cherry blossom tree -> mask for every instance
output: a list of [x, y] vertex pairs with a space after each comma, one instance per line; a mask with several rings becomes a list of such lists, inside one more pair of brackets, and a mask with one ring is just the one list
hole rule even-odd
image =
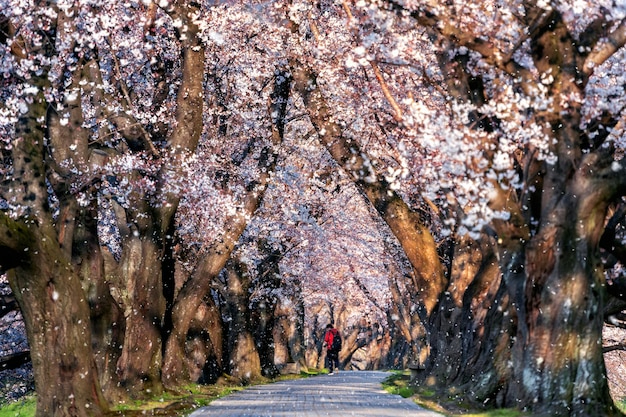
[[[319, 328], [332, 319], [348, 333], [341, 360], [348, 361], [361, 346], [368, 324], [349, 308], [360, 306], [397, 339], [379, 346], [378, 356], [407, 352], [400, 365], [412, 359], [425, 367], [430, 381], [444, 382], [479, 403], [516, 407], [547, 415], [617, 415], [608, 394], [600, 341], [604, 315], [624, 307], [608, 297], [623, 298], [624, 95], [625, 5], [618, 1], [511, 1], [463, 2], [397, 1], [153, 2], [96, 4], [85, 1], [41, 3], [0, 0], [1, 106], [0, 272], [6, 271], [24, 315], [38, 387], [55, 386], [55, 391], [40, 389], [38, 414], [98, 415], [108, 407], [99, 390], [112, 400], [175, 388], [195, 378], [206, 357], [243, 379], [271, 368], [268, 334], [282, 340], [275, 355], [306, 363], [319, 361]], [[246, 364], [237, 353], [246, 348], [261, 355]], [[191, 339], [199, 347], [193, 360]]]
[[[401, 177], [405, 164], [421, 174], [413, 191], [398, 185], [407, 200], [435, 204], [450, 232], [476, 240], [485, 232], [486, 246], [478, 246], [481, 265], [474, 276], [461, 273], [451, 277], [448, 293], [460, 301], [471, 319], [463, 343], [468, 343], [458, 382], [483, 401], [527, 408], [552, 415], [615, 414], [608, 398], [600, 343], [606, 292], [599, 245], [609, 207], [621, 203], [623, 178], [620, 146], [623, 105], [597, 112], [587, 107], [597, 105], [598, 94], [608, 103], [607, 91], [600, 95], [594, 83], [615, 62], [621, 62], [624, 41], [623, 6], [611, 4], [593, 10], [590, 18], [581, 19], [579, 8], [557, 3], [417, 4], [391, 1], [385, 4], [343, 2], [326, 14], [299, 2], [299, 30], [313, 51], [301, 73], [294, 69], [294, 77], [322, 140], [339, 163], [352, 173], [366, 193], [369, 188]], [[363, 129], [365, 115], [372, 115], [372, 100], [382, 108], [371, 120], [380, 121], [381, 138], [407, 141], [394, 149], [405, 151], [397, 170], [391, 164], [388, 178], [381, 177], [386, 163], [371, 158], [375, 151], [358, 144], [372, 133]], [[431, 323], [446, 281], [427, 278], [417, 285]], [[437, 367], [439, 355], [448, 348], [443, 344], [430, 358]], [[461, 258], [466, 244], [474, 244], [460, 239], [455, 253]], [[367, 194], [375, 207], [384, 208], [374, 194]], [[426, 271], [423, 265], [413, 263], [416, 270]], [[420, 244], [420, 252], [430, 245]]]

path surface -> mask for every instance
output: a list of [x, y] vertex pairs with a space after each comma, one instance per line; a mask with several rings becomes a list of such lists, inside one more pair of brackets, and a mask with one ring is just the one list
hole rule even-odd
[[251, 387], [212, 402], [209, 406], [201, 408], [193, 412], [190, 417], [317, 417], [328, 416], [341, 417], [433, 417], [442, 415], [422, 408], [408, 399], [382, 391], [381, 382], [391, 374], [379, 371], [343, 371], [331, 376], [326, 375]]

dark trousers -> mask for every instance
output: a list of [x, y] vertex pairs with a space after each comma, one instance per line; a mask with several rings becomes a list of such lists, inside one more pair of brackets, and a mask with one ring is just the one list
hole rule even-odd
[[339, 369], [339, 360], [338, 358], [339, 352], [331, 351], [332, 350], [327, 350], [327, 355], [328, 367], [330, 372], [333, 372], [335, 368]]

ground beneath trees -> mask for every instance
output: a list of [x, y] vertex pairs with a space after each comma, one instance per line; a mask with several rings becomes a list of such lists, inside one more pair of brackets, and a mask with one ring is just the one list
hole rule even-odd
[[605, 349], [610, 346], [618, 346], [620, 347], [604, 354], [609, 385], [613, 398], [618, 401], [626, 397], [626, 329], [616, 327], [608, 325], [604, 327], [603, 336]]
[[[604, 333], [604, 347], [617, 347], [605, 354], [605, 360], [609, 385], [614, 399], [618, 402], [626, 397], [626, 329], [610, 326], [605, 326]], [[150, 415], [157, 416], [180, 416], [190, 412], [200, 404], [206, 404], [217, 396], [220, 396], [219, 391], [223, 393], [224, 387], [216, 386], [206, 386], [206, 392], [196, 393], [156, 405], [144, 407], [134, 410], [127, 410], [111, 413], [111, 417], [118, 416], [130, 417]], [[0, 371], [0, 390], [1, 404], [17, 400], [33, 392], [32, 368], [28, 365], [14, 370]], [[467, 410], [449, 408], [445, 411], [457, 414], [465, 414]], [[444, 408], [436, 407], [437, 403], [436, 398], [431, 398], [434, 409], [445, 409], [444, 404], [438, 404]], [[11, 353], [12, 350], [2, 349], [3, 353]], [[8, 335], [3, 332], [0, 339]]]
[[389, 377], [391, 373], [379, 371], [342, 371], [332, 375], [324, 375], [251, 387], [245, 390], [215, 401], [208, 406], [193, 412], [190, 417], [276, 417], [283, 416], [310, 417], [324, 415], [339, 416], [416, 417], [436, 417], [442, 414], [424, 409], [416, 404], [410, 399], [387, 393], [381, 389], [381, 382]]

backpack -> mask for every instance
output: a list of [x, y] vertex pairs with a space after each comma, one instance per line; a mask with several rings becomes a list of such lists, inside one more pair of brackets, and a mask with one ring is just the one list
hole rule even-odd
[[342, 346], [342, 340], [340, 334], [339, 336], [339, 332], [335, 332], [333, 336], [333, 339], [329, 350], [334, 352], [338, 352], [341, 350]]

